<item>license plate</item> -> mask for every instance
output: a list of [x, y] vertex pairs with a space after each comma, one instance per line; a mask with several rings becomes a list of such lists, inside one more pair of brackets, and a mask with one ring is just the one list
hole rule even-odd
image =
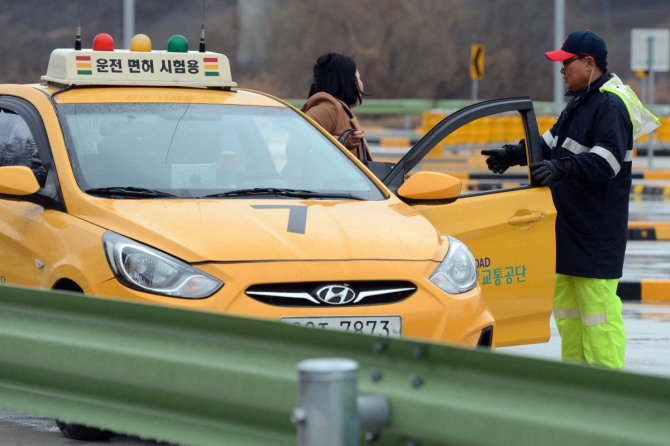
[[286, 317], [279, 319], [283, 322], [301, 326], [316, 328], [338, 330], [353, 333], [359, 333], [387, 337], [401, 337], [402, 333], [402, 318], [399, 316], [383, 316], [379, 317], [365, 316], [357, 316], [355, 317]]

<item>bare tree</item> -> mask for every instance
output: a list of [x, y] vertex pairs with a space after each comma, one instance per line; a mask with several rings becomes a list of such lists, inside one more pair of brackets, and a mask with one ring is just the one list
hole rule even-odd
[[[367, 86], [377, 97], [433, 97], [439, 79], [449, 79], [458, 68], [454, 63], [456, 49], [449, 31], [456, 19], [453, 13], [454, 4], [461, 5], [461, 1], [435, 1], [389, 0], [382, 3], [372, 0], [331, 0], [324, 2], [306, 2], [298, 0], [285, 0], [284, 6], [275, 17], [272, 55], [268, 67], [279, 84], [282, 94], [290, 94], [290, 85], [301, 80], [303, 95], [308, 90], [312, 66], [317, 56], [328, 51], [342, 52], [354, 57]], [[429, 56], [422, 60], [421, 55]]]
[[409, 98], [462, 99], [470, 97], [470, 47], [477, 42], [486, 46], [486, 66], [484, 79], [480, 81], [481, 97], [494, 97], [526, 94], [547, 97], [552, 91], [546, 84], [551, 78], [551, 66], [544, 63], [542, 52], [534, 52], [540, 40], [549, 48], [553, 37], [545, 31], [550, 28], [551, 2], [507, 0], [389, 0], [381, 2], [370, 0], [332, 0], [317, 2], [306, 2], [299, 0], [284, 0], [283, 8], [276, 14], [273, 26], [272, 55], [268, 62], [278, 94], [292, 96], [296, 81], [301, 81], [303, 94], [307, 92], [313, 62], [319, 54], [329, 51], [343, 52], [354, 56], [367, 86], [378, 98]]
[[[272, 0], [203, 0], [207, 12], [202, 20], [202, 1], [160, 0], [136, 1], [136, 31], [151, 36], [154, 49], [165, 49], [170, 35], [183, 34], [191, 43], [191, 49], [196, 49], [202, 22], [207, 28], [207, 49], [228, 55], [235, 79], [240, 86], [255, 88], [288, 98], [302, 98], [307, 95], [314, 61], [320, 54], [330, 51], [342, 52], [355, 57], [367, 89], [377, 98], [469, 99], [471, 94], [470, 53], [473, 43], [485, 46], [485, 73], [478, 85], [480, 99], [508, 96], [527, 95], [536, 100], [551, 100], [554, 64], [547, 61], [543, 53], [553, 48], [553, 1], [541, 0]], [[101, 32], [112, 34], [119, 46], [122, 41], [122, 2], [105, 0], [74, 1], [70, 0], [0, 0], [0, 82], [37, 82], [46, 69], [49, 55], [54, 48], [73, 46], [77, 21], [81, 21], [83, 46], [90, 47], [94, 36]], [[589, 28], [603, 36], [609, 44], [609, 67], [634, 88], [640, 84], [630, 69], [630, 31], [633, 27], [670, 28], [670, 15], [666, 14], [667, 0], [571, 0], [566, 2], [566, 31]], [[667, 74], [661, 72], [656, 78], [656, 103], [670, 101], [670, 81]], [[240, 15], [240, 4], [248, 6], [258, 6], [250, 23]], [[262, 56], [249, 63], [245, 56], [249, 49]]]

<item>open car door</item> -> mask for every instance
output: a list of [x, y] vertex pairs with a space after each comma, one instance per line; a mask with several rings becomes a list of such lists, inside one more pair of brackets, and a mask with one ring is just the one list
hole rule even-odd
[[[428, 200], [407, 202], [424, 215], [443, 233], [456, 237], [467, 244], [476, 258], [480, 283], [485, 301], [496, 320], [496, 346], [502, 346], [547, 342], [550, 336], [549, 320], [553, 305], [555, 262], [555, 242], [554, 227], [556, 213], [549, 188], [531, 184], [528, 165], [512, 167], [501, 175], [490, 174], [486, 168], [485, 157], [479, 153], [484, 147], [495, 147], [525, 139], [529, 164], [542, 158], [540, 135], [531, 99], [522, 97], [481, 102], [462, 109], [444, 118], [401, 158], [388, 175], [382, 180], [395, 192], [406, 178], [420, 170], [440, 171], [462, 179], [464, 186], [456, 200], [448, 203]], [[458, 173], [451, 161], [460, 155], [468, 173]], [[467, 180], [476, 176], [472, 171], [479, 169], [479, 178], [495, 183], [468, 183]], [[500, 137], [491, 134], [494, 127], [500, 130]]]

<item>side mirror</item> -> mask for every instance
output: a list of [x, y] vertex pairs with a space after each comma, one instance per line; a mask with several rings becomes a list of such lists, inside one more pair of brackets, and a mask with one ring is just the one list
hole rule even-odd
[[398, 195], [403, 198], [413, 201], [455, 201], [461, 193], [462, 185], [461, 180], [453, 176], [441, 173], [424, 171], [420, 171], [413, 174], [398, 188]]
[[40, 186], [34, 173], [31, 169], [25, 166], [4, 166], [0, 168], [0, 194], [23, 196], [31, 195], [39, 191]]

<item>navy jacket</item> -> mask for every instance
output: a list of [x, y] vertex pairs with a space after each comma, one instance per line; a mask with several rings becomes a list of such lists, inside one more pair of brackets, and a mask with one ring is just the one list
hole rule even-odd
[[632, 176], [632, 124], [624, 102], [615, 94], [598, 91], [609, 78], [609, 72], [605, 72], [601, 77], [593, 82], [589, 88], [577, 93], [569, 93], [572, 98], [565, 108], [552, 128], [542, 136], [544, 159], [569, 159], [570, 169], [566, 177], [549, 185], [557, 212], [556, 229], [556, 273], [584, 277], [606, 279], [619, 279], [622, 274], [627, 238], [628, 215]]

